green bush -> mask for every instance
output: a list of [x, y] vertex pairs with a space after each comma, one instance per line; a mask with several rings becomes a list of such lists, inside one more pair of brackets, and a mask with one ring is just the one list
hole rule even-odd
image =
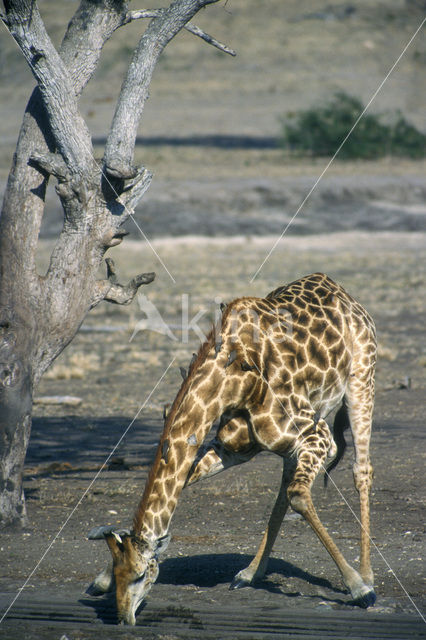
[[[337, 93], [329, 104], [288, 116], [283, 122], [283, 134], [282, 139], [284, 148], [304, 155], [321, 156], [332, 156], [338, 148], [365, 107], [360, 100], [344, 93]], [[339, 152], [339, 157], [343, 159], [373, 159], [388, 155], [403, 156], [413, 158], [423, 158], [426, 154], [426, 136], [420, 132], [399, 113], [394, 116], [392, 124], [385, 124], [379, 115], [365, 113]]]
[[420, 132], [400, 114], [399, 114], [391, 132], [391, 154], [399, 156], [404, 156], [412, 158], [424, 158], [426, 155], [426, 136]]

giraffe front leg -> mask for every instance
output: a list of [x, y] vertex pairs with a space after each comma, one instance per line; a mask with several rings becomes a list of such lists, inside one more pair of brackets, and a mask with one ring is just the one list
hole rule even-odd
[[201, 447], [188, 474], [186, 481], [185, 486], [192, 484], [200, 480], [214, 475], [232, 466], [240, 464], [249, 460], [258, 452], [258, 448], [252, 441], [250, 436], [246, 417], [238, 415], [223, 415], [218, 429], [216, 437], [209, 443]]
[[203, 446], [198, 453], [196, 458], [190, 470], [185, 483], [185, 487], [195, 483], [201, 479], [214, 475], [225, 469], [225, 460], [218, 454], [216, 449], [215, 440], [214, 440], [208, 444]]
[[111, 562], [93, 581], [86, 590], [86, 593], [92, 596], [99, 596], [105, 594], [113, 589], [113, 566]]
[[237, 573], [231, 583], [230, 589], [238, 589], [249, 585], [263, 578], [265, 574], [269, 557], [289, 504], [287, 494], [287, 490], [291, 477], [286, 464], [284, 464], [282, 478], [280, 488], [266, 529], [256, 555], [249, 566]]
[[375, 603], [376, 597], [374, 590], [371, 585], [365, 584], [360, 574], [349, 565], [333, 540], [319, 519], [311, 498], [311, 486], [326, 456], [328, 445], [321, 436], [322, 420], [317, 425], [317, 432], [309, 436], [298, 445], [298, 454], [296, 471], [293, 479], [289, 485], [287, 493], [291, 507], [303, 516], [310, 525], [336, 564], [341, 573], [344, 582], [349, 589], [355, 603], [365, 608], [371, 606]]

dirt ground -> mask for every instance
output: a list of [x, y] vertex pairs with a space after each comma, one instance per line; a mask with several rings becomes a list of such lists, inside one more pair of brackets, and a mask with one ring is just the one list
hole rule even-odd
[[[286, 238], [278, 245], [252, 284], [249, 280], [270, 249], [275, 238], [255, 238], [159, 240], [153, 244], [174, 282], [145, 243], [130, 242], [115, 252], [123, 281], [141, 265], [158, 270], [157, 280], [142, 292], [155, 306], [177, 339], [144, 328], [146, 300], [125, 308], [105, 304], [95, 309], [68, 350], [64, 353], [39, 386], [25, 476], [29, 524], [27, 531], [2, 534], [2, 604], [6, 606], [25, 582], [21, 603], [67, 601], [84, 612], [94, 606], [83, 591], [109, 558], [105, 543], [85, 540], [86, 533], [96, 524], [130, 524], [162, 425], [162, 405], [172, 400], [180, 384], [179, 366], [186, 366], [200, 339], [192, 330], [187, 337], [180, 330], [183, 312], [191, 319], [200, 311], [206, 311], [198, 326], [205, 331], [220, 299], [228, 300], [240, 294], [264, 295], [276, 285], [321, 269], [340, 282], [367, 307], [377, 323], [379, 346], [376, 405], [372, 444], [375, 477], [372, 498], [372, 553], [378, 598], [377, 605], [363, 616], [409, 613], [416, 620], [424, 607], [423, 560], [424, 484], [423, 409], [426, 357], [422, 349], [424, 299], [424, 235], [419, 233], [355, 233]], [[147, 603], [146, 615], [156, 607], [205, 607], [210, 610], [230, 606], [236, 610], [259, 611], [270, 606], [286, 611], [317, 612], [354, 610], [334, 565], [307, 525], [295, 513], [288, 514], [275, 546], [266, 578], [256, 587], [229, 593], [228, 586], [235, 572], [247, 564], [256, 549], [279, 486], [281, 460], [264, 453], [252, 461], [184, 490], [171, 527], [173, 538]], [[353, 455], [351, 449], [333, 475], [333, 482], [325, 492], [318, 477], [313, 495], [320, 515], [350, 562], [358, 563], [357, 500], [351, 473]], [[79, 406], [45, 404], [47, 397], [67, 394], [81, 399]], [[84, 638], [88, 627], [67, 630], [68, 638]], [[41, 251], [46, 256], [52, 244], [44, 242]], [[170, 364], [170, 369], [157, 387], [157, 382]]]
[[[288, 158], [276, 145], [283, 113], [309, 106], [342, 89], [368, 101], [423, 17], [419, 2], [361, 0], [355, 4], [326, 4], [313, 12], [313, 2], [269, 0], [266, 12], [253, 0], [228, 0], [219, 11], [206, 10], [197, 22], [239, 52], [233, 61], [183, 33], [166, 53], [156, 72], [136, 149], [136, 160], [153, 170], [156, 178], [134, 217], [153, 243], [142, 242], [136, 225], [129, 221], [130, 239], [112, 251], [122, 282], [145, 270], [158, 275], [129, 308], [103, 304], [92, 311], [73, 342], [50, 369], [37, 389], [32, 434], [25, 470], [28, 528], [1, 533], [0, 616], [9, 608], [9, 616], [0, 626], [0, 639], [84, 640], [101, 637], [185, 638], [232, 638], [289, 637], [301, 619], [316, 625], [315, 637], [386, 638], [422, 637], [424, 608], [424, 400], [426, 388], [426, 354], [424, 346], [426, 213], [425, 163], [387, 158], [370, 164], [334, 162], [275, 249], [276, 241], [323, 170], [328, 160]], [[248, 564], [257, 548], [280, 484], [281, 464], [277, 456], [263, 454], [248, 463], [188, 488], [182, 495], [171, 526], [172, 540], [155, 583], [134, 632], [97, 625], [114, 621], [113, 608], [83, 594], [87, 586], [109, 559], [106, 544], [85, 539], [88, 531], [97, 524], [130, 525], [161, 430], [163, 405], [172, 401], [180, 385], [179, 366], [186, 367], [221, 302], [243, 295], [263, 295], [280, 285], [317, 270], [328, 273], [362, 303], [376, 320], [379, 343], [376, 404], [371, 451], [375, 474], [372, 496], [372, 556], [378, 600], [375, 607], [363, 612], [352, 606], [334, 565], [305, 522], [290, 511], [276, 541], [266, 578], [255, 587], [231, 592], [227, 589], [235, 573]], [[313, 491], [318, 513], [350, 563], [358, 565], [358, 504], [352, 478], [353, 453], [350, 446], [326, 492], [319, 476]], [[134, 24], [127, 33], [121, 30], [107, 47], [101, 67], [82, 99], [81, 110], [94, 134], [96, 153], [100, 155], [124, 68], [139, 31]], [[33, 81], [5, 30], [0, 31], [0, 188], [6, 179], [24, 105]], [[371, 110], [400, 109], [421, 129], [425, 126], [421, 76], [426, 59], [425, 40], [418, 37], [378, 97]], [[39, 254], [40, 274], [46, 269], [61, 217], [51, 185]], [[39, 2], [56, 43], [76, 3]], [[203, 616], [211, 615], [226, 625], [201, 632]], [[187, 336], [181, 327], [200, 314]], [[346, 626], [332, 635], [331, 619]]]

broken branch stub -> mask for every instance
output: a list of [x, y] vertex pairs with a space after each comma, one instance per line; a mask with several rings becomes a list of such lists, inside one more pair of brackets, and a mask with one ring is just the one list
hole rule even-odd
[[93, 306], [103, 299], [109, 302], [122, 305], [130, 304], [134, 298], [140, 286], [151, 283], [155, 278], [155, 272], [142, 273], [136, 276], [126, 285], [119, 284], [114, 261], [110, 258], [106, 258], [107, 272], [107, 280], [98, 281], [97, 286], [97, 294]]
[[[184, 27], [185, 30], [202, 39], [207, 43], [232, 56], [236, 56], [236, 52], [232, 49], [223, 43], [222, 43], [207, 33], [197, 26], [189, 22]], [[129, 11], [124, 18], [121, 26], [129, 23], [135, 20], [160, 17], [164, 13], [164, 9], [137, 10]]]

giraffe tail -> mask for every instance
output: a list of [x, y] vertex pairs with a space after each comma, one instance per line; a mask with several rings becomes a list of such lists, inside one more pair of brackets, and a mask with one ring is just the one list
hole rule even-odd
[[336, 414], [333, 426], [333, 436], [337, 449], [336, 455], [326, 467], [324, 477], [324, 487], [327, 487], [330, 472], [337, 466], [344, 455], [347, 445], [344, 434], [344, 432], [350, 425], [348, 413], [345, 403], [344, 402]]

